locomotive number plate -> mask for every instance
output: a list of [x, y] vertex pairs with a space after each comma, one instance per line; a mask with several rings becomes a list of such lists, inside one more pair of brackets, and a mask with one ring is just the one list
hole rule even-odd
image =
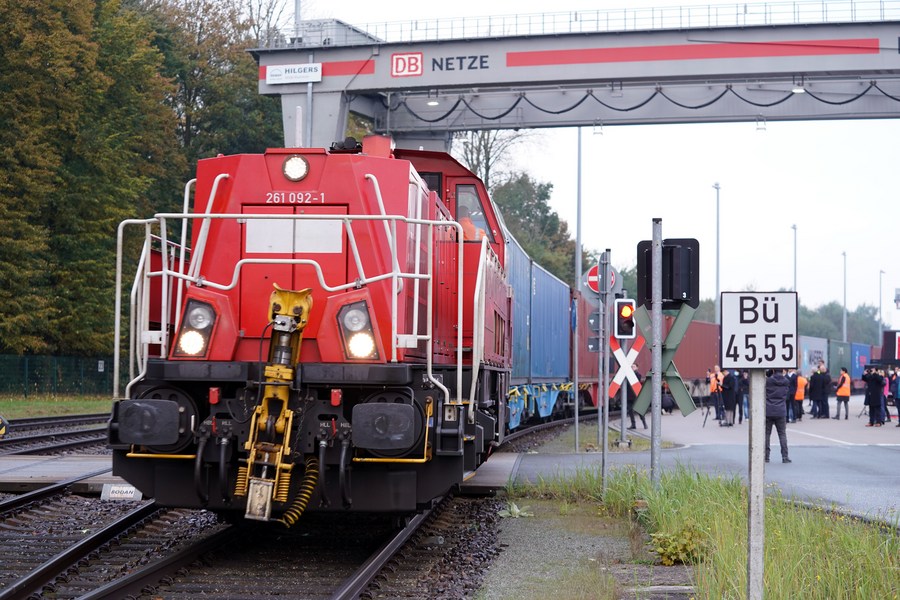
[[293, 191], [274, 191], [266, 193], [265, 204], [312, 204], [325, 203], [326, 197], [325, 192], [309, 191], [303, 191], [299, 192]]

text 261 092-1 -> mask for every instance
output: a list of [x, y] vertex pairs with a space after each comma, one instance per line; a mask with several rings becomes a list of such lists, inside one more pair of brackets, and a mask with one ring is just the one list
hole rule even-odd
[[325, 203], [325, 192], [309, 192], [311, 191], [299, 192], [274, 191], [266, 193], [265, 200], [266, 204], [302, 204]]

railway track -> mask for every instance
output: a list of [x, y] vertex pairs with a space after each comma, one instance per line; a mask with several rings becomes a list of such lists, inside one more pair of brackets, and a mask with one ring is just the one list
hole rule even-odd
[[24, 435], [0, 439], [0, 456], [8, 455], [43, 454], [66, 451], [80, 448], [101, 446], [105, 448], [107, 440], [106, 427], [95, 428]]
[[160, 509], [151, 502], [107, 502], [67, 493], [74, 483], [108, 471], [107, 469], [90, 473], [0, 502], [0, 600], [40, 597], [67, 598], [79, 597], [145, 564], [164, 556], [181, 545], [192, 544], [219, 526], [214, 515], [200, 511]]
[[41, 597], [94, 599], [147, 598], [197, 598], [255, 599], [261, 596], [279, 596], [300, 599], [325, 598], [421, 598], [449, 585], [464, 589], [466, 584], [453, 579], [460, 575], [458, 565], [485, 552], [485, 544], [471, 541], [473, 524], [483, 525], [485, 516], [472, 507], [486, 501], [467, 498], [449, 499], [398, 528], [394, 518], [353, 515], [307, 515], [292, 529], [269, 525], [240, 526], [218, 523], [214, 515], [203, 511], [161, 509], [151, 503], [113, 503], [60, 494], [19, 502], [13, 509], [0, 507], [0, 600]]
[[28, 418], [17, 419], [10, 421], [7, 435], [0, 437], [0, 456], [16, 454], [44, 454], [69, 451], [75, 449], [91, 448], [98, 449], [102, 447], [105, 452], [106, 440], [106, 423], [109, 418], [109, 413], [95, 413], [78, 415]]
[[109, 412], [104, 413], [97, 413], [65, 416], [37, 417], [15, 419], [9, 420], [9, 430], [10, 434], [25, 431], [62, 427], [60, 428], [67, 428], [75, 426], [106, 423], [109, 419]]

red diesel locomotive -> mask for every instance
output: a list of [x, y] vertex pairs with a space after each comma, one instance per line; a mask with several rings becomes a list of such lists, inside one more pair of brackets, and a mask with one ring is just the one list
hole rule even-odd
[[[294, 523], [305, 509], [407, 512], [424, 508], [475, 469], [504, 434], [511, 361], [511, 291], [505, 272], [506, 235], [481, 181], [447, 154], [393, 149], [389, 139], [371, 136], [360, 145], [351, 140], [330, 149], [275, 149], [260, 155], [221, 156], [199, 161], [196, 179], [185, 190], [185, 212], [120, 224], [117, 304], [122, 304], [122, 263], [138, 231], [145, 243], [130, 296], [129, 327], [116, 322], [117, 357], [120, 339], [130, 347], [127, 386], [114, 405], [109, 426], [114, 472], [163, 505], [197, 507], [242, 514], [248, 519]], [[456, 217], [470, 212], [473, 225]]]

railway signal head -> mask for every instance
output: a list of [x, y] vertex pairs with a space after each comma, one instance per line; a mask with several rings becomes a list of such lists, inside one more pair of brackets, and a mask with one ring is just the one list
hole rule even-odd
[[615, 317], [614, 336], [619, 339], [634, 339], [636, 336], [634, 314], [636, 307], [635, 300], [631, 299], [615, 299]]

